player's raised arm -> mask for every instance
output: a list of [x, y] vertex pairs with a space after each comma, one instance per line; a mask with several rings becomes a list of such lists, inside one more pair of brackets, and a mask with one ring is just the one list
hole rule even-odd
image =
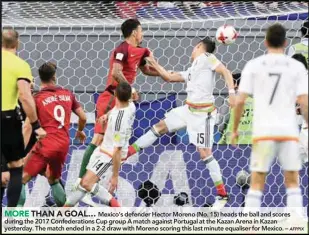
[[146, 60], [149, 64], [153, 70], [155, 70], [162, 79], [167, 82], [185, 82], [185, 79], [184, 79], [182, 74], [177, 72], [169, 72], [167, 71], [160, 65], [158, 63], [154, 58], [155, 57], [150, 56], [145, 58]]
[[221, 75], [222, 75], [225, 80], [228, 87], [229, 93], [229, 103], [232, 108], [235, 104], [235, 94], [233, 78], [232, 74], [229, 69], [225, 68], [227, 67], [221, 63], [221, 64], [216, 67], [215, 72], [220, 74]]
[[146, 55], [145, 56], [142, 60], [141, 64], [140, 64], [139, 68], [142, 72], [144, 75], [153, 76], [161, 76], [160, 74], [155, 67], [151, 64], [147, 63], [148, 59], [152, 58], [153, 60], [154, 58], [152, 52], [148, 51], [146, 51]]

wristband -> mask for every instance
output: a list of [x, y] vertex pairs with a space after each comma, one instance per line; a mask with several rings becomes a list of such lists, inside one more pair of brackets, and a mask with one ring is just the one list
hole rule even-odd
[[33, 131], [34, 131], [40, 128], [41, 127], [39, 122], [37, 119], [35, 122], [31, 123], [31, 124]]
[[234, 89], [230, 89], [229, 92], [229, 94], [235, 94], [235, 90]]

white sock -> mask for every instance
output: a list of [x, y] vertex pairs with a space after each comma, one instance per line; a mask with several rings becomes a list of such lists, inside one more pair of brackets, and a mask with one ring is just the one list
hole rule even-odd
[[105, 188], [101, 186], [97, 183], [95, 185], [94, 183], [93, 189], [92, 187], [91, 193], [99, 198], [105, 205], [109, 205], [110, 200], [114, 197], [105, 189]]
[[213, 181], [215, 185], [223, 183], [221, 171], [220, 167], [217, 161], [213, 156], [209, 156], [209, 157], [204, 160], [203, 160], [206, 165], [206, 167], [209, 171], [210, 176]]
[[287, 207], [291, 208], [302, 208], [303, 206], [303, 201], [301, 193], [301, 189], [298, 187], [296, 188], [288, 188], [286, 189], [287, 197]]
[[134, 144], [136, 144], [139, 148], [143, 148], [142, 149], [150, 146], [156, 141], [159, 136], [160, 138], [160, 135], [157, 131], [156, 132], [154, 127], [152, 127], [149, 131], [140, 137]]
[[244, 212], [253, 211], [258, 211], [261, 205], [261, 201], [263, 193], [262, 191], [249, 189], [245, 200], [245, 208]]
[[87, 192], [84, 188], [79, 185], [76, 188], [67, 199], [65, 205], [74, 206], [87, 194]]

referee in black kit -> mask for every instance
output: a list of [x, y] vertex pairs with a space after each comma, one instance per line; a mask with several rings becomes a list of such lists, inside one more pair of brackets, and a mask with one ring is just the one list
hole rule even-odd
[[[21, 102], [27, 116], [31, 122], [33, 131], [36, 133], [38, 139], [43, 138], [46, 136], [45, 130], [41, 128], [37, 117], [35, 103], [31, 93], [30, 85], [33, 80], [29, 64], [17, 56], [16, 54], [19, 42], [18, 38], [19, 38], [18, 32], [12, 29], [2, 30], [2, 77], [1, 92], [2, 96], [1, 115], [1, 155], [5, 158], [10, 175], [10, 179], [8, 184], [7, 191], [8, 207], [16, 207], [19, 199], [22, 186], [23, 159], [24, 155], [24, 142], [22, 132], [22, 122], [17, 109], [18, 97]], [[2, 200], [3, 195], [1, 195]]]

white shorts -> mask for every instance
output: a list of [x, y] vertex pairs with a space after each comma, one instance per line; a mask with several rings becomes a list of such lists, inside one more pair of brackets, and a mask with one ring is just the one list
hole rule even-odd
[[284, 171], [299, 171], [302, 166], [301, 159], [299, 155], [299, 143], [295, 141], [259, 141], [253, 144], [250, 162], [250, 170], [254, 172], [269, 172], [270, 168], [272, 165], [276, 156], [278, 156], [278, 159]]
[[299, 141], [300, 151], [300, 155], [303, 163], [309, 162], [308, 161], [308, 130], [306, 129], [302, 129], [302, 131], [300, 133]]
[[112, 170], [112, 160], [109, 156], [104, 153], [100, 152], [100, 146], [95, 149], [95, 150], [92, 154], [89, 162], [86, 169], [91, 171], [95, 174], [101, 179], [103, 179], [108, 175], [109, 175]]
[[187, 131], [189, 136], [189, 141], [196, 146], [200, 148], [212, 148], [213, 142], [214, 126], [217, 112], [215, 109], [212, 113], [200, 112], [194, 112], [190, 111], [188, 104], [180, 107], [175, 108], [170, 111], [165, 115], [166, 117], [165, 122], [169, 132], [174, 132], [183, 128], [187, 127]]

